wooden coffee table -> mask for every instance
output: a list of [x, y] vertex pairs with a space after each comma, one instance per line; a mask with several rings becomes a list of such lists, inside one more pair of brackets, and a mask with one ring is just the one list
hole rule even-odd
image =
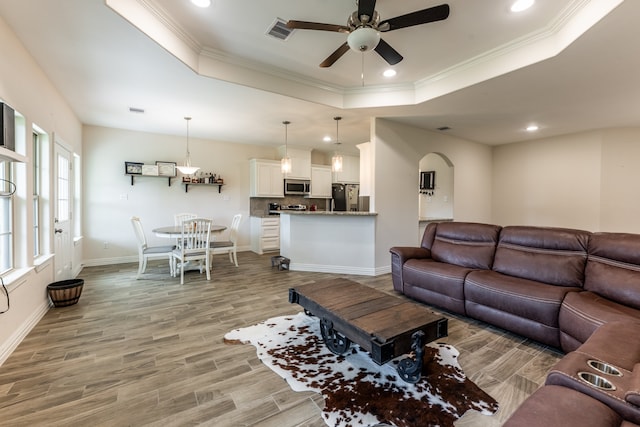
[[424, 306], [379, 291], [347, 279], [340, 278], [289, 288], [289, 302], [301, 305], [308, 314], [313, 314], [319, 318], [321, 333], [325, 343], [332, 352], [339, 354], [346, 352], [352, 341], [370, 353], [372, 360], [381, 365], [403, 354], [412, 353], [409, 357], [402, 359], [397, 368], [399, 374], [407, 382], [416, 383], [420, 378], [423, 361], [424, 345], [439, 338], [447, 336], [447, 319], [434, 313]]

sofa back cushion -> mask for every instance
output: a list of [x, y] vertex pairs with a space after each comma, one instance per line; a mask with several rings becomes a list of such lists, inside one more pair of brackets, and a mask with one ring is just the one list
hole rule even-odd
[[560, 286], [583, 287], [584, 283], [586, 261], [590, 233], [586, 231], [570, 229], [524, 226], [507, 226], [502, 229], [494, 260], [493, 270], [507, 275]]
[[588, 248], [589, 256], [586, 271], [585, 289], [596, 293], [605, 298], [640, 310], [640, 234], [616, 233], [594, 233], [591, 237]]
[[469, 268], [484, 269], [491, 269], [501, 226], [487, 224], [458, 222], [440, 222], [435, 229], [433, 241], [431, 248], [431, 255], [434, 260]]

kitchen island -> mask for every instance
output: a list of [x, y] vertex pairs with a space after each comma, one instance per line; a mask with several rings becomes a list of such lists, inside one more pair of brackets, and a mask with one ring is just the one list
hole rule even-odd
[[376, 213], [368, 212], [303, 211], [281, 211], [280, 216], [280, 254], [290, 259], [290, 270], [365, 275], [376, 275], [375, 266], [375, 231]]

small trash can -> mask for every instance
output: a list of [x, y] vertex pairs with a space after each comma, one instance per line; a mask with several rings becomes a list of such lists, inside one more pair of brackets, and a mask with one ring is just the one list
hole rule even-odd
[[55, 307], [61, 307], [73, 305], [77, 303], [81, 295], [84, 283], [84, 279], [72, 279], [50, 283], [47, 287], [48, 294]]

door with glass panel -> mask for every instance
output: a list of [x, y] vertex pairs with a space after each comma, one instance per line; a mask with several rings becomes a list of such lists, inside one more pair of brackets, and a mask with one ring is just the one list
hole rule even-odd
[[73, 205], [72, 194], [72, 172], [71, 153], [56, 142], [54, 150], [54, 174], [55, 178], [54, 193], [54, 238], [55, 260], [55, 281], [64, 280], [72, 278], [72, 255], [73, 245], [71, 229], [72, 209]]

